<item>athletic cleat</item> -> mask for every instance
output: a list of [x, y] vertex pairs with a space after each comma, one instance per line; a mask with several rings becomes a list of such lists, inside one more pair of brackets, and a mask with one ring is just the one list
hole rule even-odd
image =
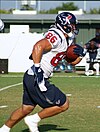
[[30, 131], [31, 132], [39, 132], [38, 127], [38, 125], [35, 121], [34, 123], [30, 116], [28, 116], [24, 118], [25, 123], [28, 127]]
[[9, 131], [4, 131], [1, 127], [0, 129], [0, 132], [7, 132]]
[[10, 132], [10, 130], [5, 129], [1, 127], [0, 130], [0, 132]]
[[0, 132], [3, 132], [1, 128], [0, 127]]

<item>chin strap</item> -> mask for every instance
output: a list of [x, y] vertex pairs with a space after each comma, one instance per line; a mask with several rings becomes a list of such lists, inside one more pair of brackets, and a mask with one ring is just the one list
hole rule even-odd
[[58, 29], [59, 29], [64, 33], [68, 35], [69, 37], [73, 37], [73, 33], [72, 32], [68, 33], [65, 32], [61, 26], [57, 23], [58, 24], [56, 24]]

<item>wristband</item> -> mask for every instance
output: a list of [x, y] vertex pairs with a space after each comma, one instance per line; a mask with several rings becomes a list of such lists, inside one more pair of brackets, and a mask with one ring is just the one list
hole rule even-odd
[[35, 63], [34, 66], [36, 67], [40, 67], [40, 63]]

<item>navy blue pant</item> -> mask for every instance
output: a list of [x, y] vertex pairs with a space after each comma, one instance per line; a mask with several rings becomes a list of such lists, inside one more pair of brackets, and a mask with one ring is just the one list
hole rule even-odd
[[47, 87], [47, 91], [43, 92], [41, 92], [38, 86], [36, 80], [35, 82], [34, 76], [30, 75], [27, 74], [27, 71], [24, 75], [23, 82], [23, 104], [27, 105], [31, 105], [34, 106], [38, 104], [40, 107], [45, 108], [55, 106], [62, 106], [66, 101], [66, 96], [65, 94], [61, 92], [62, 91], [53, 84], [50, 84], [49, 80], [45, 79], [45, 86]]

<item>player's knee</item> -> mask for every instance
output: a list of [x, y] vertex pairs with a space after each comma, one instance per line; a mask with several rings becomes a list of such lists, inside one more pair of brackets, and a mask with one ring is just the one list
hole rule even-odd
[[66, 102], [61, 106], [62, 110], [62, 111], [66, 111], [69, 107], [69, 99], [67, 98]]
[[23, 115], [24, 114], [26, 115], [32, 112], [34, 108], [34, 106], [27, 105], [23, 105], [22, 108]]
[[93, 65], [94, 69], [99, 69], [99, 63], [96, 63]]

